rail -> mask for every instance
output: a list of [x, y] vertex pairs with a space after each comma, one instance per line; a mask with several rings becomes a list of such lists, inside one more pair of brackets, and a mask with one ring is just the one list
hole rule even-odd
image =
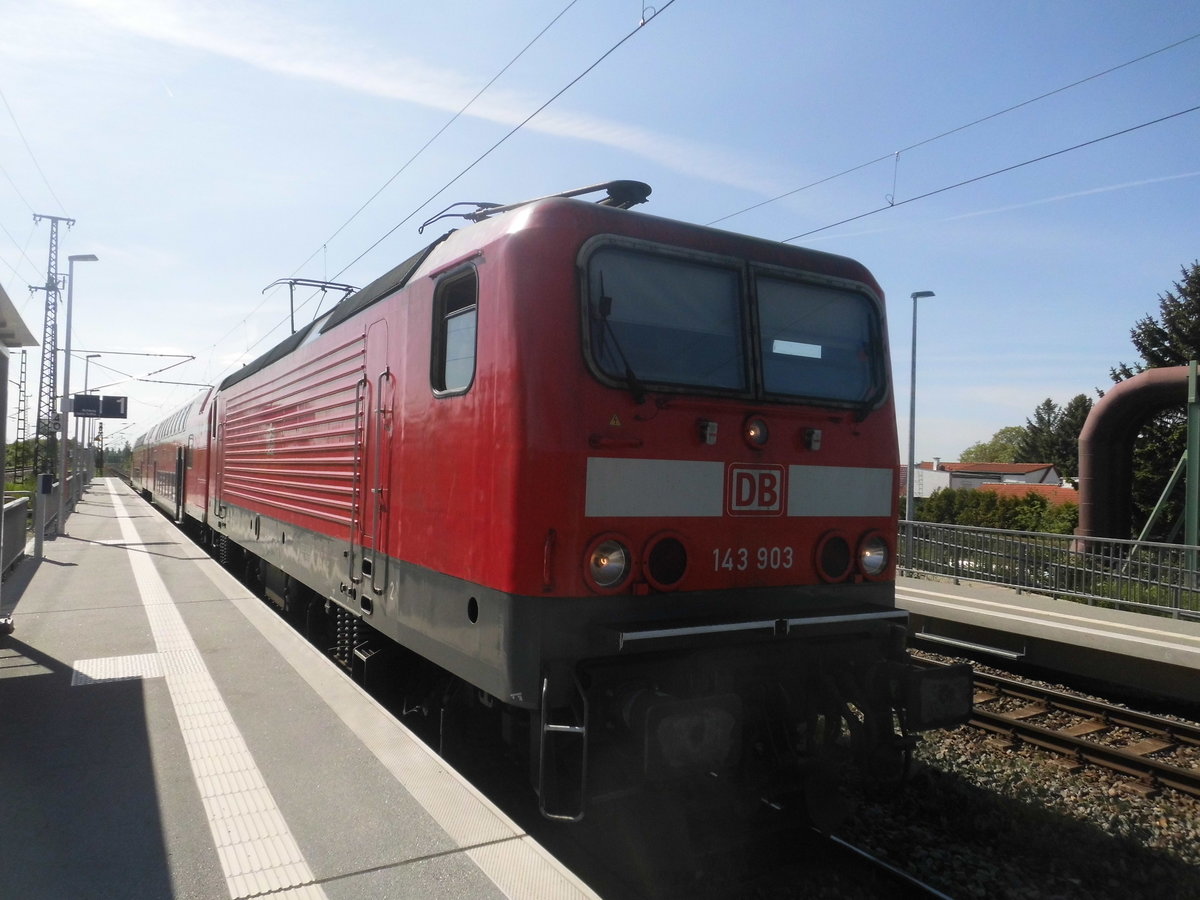
[[1200, 744], [1200, 726], [1186, 721], [1175, 720], [1001, 676], [976, 673], [974, 707], [969, 725], [1009, 739], [1032, 744], [1083, 764], [1097, 765], [1140, 779], [1133, 788], [1149, 793], [1166, 786], [1193, 796], [1200, 796], [1200, 771], [1189, 759]]
[[899, 571], [912, 576], [928, 575], [995, 584], [1027, 592], [1080, 601], [1087, 604], [1200, 621], [1200, 547], [1137, 541], [1015, 531], [920, 522], [901, 521], [899, 535]]

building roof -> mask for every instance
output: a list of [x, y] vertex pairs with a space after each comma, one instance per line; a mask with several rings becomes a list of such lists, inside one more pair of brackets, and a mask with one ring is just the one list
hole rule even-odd
[[1028, 493], [1034, 493], [1044, 497], [1054, 506], [1070, 503], [1078, 504], [1080, 495], [1076, 490], [1070, 487], [1047, 484], [1012, 482], [1008, 483], [984, 483], [977, 488], [981, 491], [990, 491], [1002, 497], [1024, 498]]
[[[1053, 468], [1053, 464], [1049, 463], [960, 463], [942, 463], [940, 468], [952, 472], [990, 474], [1006, 475], [1017, 474], [1026, 474], [1037, 471]], [[922, 462], [921, 467], [926, 466]]]
[[36, 341], [5, 291], [0, 286], [0, 345], [11, 348], [38, 346]]

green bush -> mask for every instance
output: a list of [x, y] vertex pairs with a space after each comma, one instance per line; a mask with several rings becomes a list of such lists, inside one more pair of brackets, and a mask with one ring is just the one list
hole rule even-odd
[[1001, 496], [992, 491], [966, 488], [953, 489], [947, 488], [936, 491], [933, 495], [917, 504], [917, 520], [934, 523], [1043, 533], [1072, 534], [1078, 523], [1078, 505], [1073, 503], [1052, 506], [1044, 496], [1030, 490], [1023, 498]]

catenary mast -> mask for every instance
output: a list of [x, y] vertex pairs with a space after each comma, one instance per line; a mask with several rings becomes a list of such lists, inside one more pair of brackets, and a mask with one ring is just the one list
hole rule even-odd
[[34, 441], [34, 472], [54, 475], [57, 456], [56, 413], [57, 312], [60, 292], [60, 277], [57, 272], [58, 238], [58, 224], [64, 221], [69, 229], [76, 221], [66, 217], [34, 214], [35, 223], [47, 218], [51, 224], [51, 230], [46, 284], [41, 287], [31, 286], [30, 291], [46, 290], [46, 297], [43, 336], [41, 347], [41, 374], [39, 384], [37, 414]]

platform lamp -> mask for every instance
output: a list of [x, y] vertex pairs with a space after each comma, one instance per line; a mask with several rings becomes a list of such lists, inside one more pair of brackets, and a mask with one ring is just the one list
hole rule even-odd
[[918, 299], [935, 297], [934, 291], [918, 291], [910, 294], [913, 304], [912, 345], [911, 352], [909, 432], [908, 443], [908, 466], [906, 482], [906, 504], [905, 517], [907, 522], [906, 545], [906, 561], [910, 570], [913, 568], [913, 523], [915, 519], [915, 431], [916, 381], [917, 315]]
[[[65, 500], [68, 478], [67, 457], [70, 398], [70, 371], [73, 294], [74, 280], [73, 269], [76, 262], [99, 261], [95, 254], [81, 254], [68, 256], [68, 286], [66, 308], [66, 334], [64, 346], [64, 359], [63, 388], [61, 400], [60, 423], [59, 470], [60, 485], [57, 508], [57, 533], [65, 536]], [[52, 353], [54, 348], [48, 348]]]

